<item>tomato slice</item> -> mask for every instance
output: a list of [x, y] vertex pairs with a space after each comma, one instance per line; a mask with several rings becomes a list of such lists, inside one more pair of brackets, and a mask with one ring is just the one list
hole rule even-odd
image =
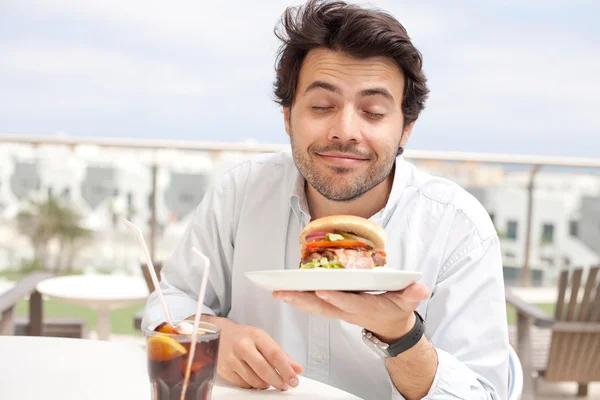
[[366, 243], [359, 241], [355, 240], [351, 240], [331, 241], [322, 240], [318, 241], [306, 243], [305, 247], [310, 249], [315, 248], [322, 248], [335, 247], [341, 248], [364, 247], [369, 247]]

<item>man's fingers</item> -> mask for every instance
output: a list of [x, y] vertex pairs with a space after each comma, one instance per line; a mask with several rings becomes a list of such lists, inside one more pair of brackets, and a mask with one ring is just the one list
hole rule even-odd
[[278, 389], [283, 391], [288, 390], [290, 386], [284, 380], [276, 370], [256, 348], [249, 355], [248, 359], [246, 361], [248, 364], [256, 373], [261, 379]]
[[343, 311], [331, 304], [317, 297], [314, 293], [304, 292], [295, 292], [291, 293], [287, 292], [274, 293], [274, 297], [283, 301], [303, 311], [320, 315], [327, 318], [344, 319], [347, 317]]
[[292, 387], [296, 387], [299, 383], [297, 375], [288, 358], [289, 357], [269, 336], [262, 336], [257, 342], [257, 347], [260, 352], [269, 363], [272, 366], [277, 370], [284, 382], [286, 384]]
[[304, 367], [296, 362], [292, 360], [291, 363], [291, 365], [293, 369], [298, 375], [304, 373]]
[[360, 294], [341, 292], [321, 291], [316, 292], [316, 296], [332, 305], [342, 311], [346, 313], [346, 316], [364, 314], [365, 310], [373, 311], [379, 309], [388, 303], [382, 304], [381, 300], [385, 298], [391, 301], [398, 307], [402, 309], [409, 310], [417, 307], [420, 302], [428, 297], [428, 289], [423, 285], [411, 285], [403, 291], [385, 293], [380, 296], [367, 293], [360, 293]]
[[355, 314], [364, 311], [366, 302], [372, 299], [360, 294], [351, 293], [335, 291], [317, 291], [316, 296], [337, 308], [349, 314]]
[[284, 353], [289, 361], [291, 366], [296, 373], [297, 374], [302, 374], [304, 371], [304, 367], [293, 360], [293, 359], [288, 353], [284, 351]]
[[243, 379], [240, 375], [233, 371], [229, 370], [222, 370], [220, 374], [223, 378], [232, 384], [239, 387], [247, 389], [249, 389], [253, 387]]
[[269, 388], [270, 385], [259, 377], [245, 361], [237, 359], [233, 368], [236, 373], [246, 382], [254, 388], [265, 389]]
[[285, 383], [283, 379], [275, 369], [265, 358], [259, 351], [256, 346], [255, 341], [251, 340], [239, 342], [235, 347], [234, 351], [239, 358], [247, 363], [250, 367], [258, 376], [262, 380], [274, 387], [281, 390], [285, 390], [289, 389], [289, 385]]
[[283, 380], [275, 370], [274, 367], [269, 364], [257, 348], [256, 342], [263, 336], [268, 336], [264, 332], [257, 330], [252, 335], [234, 343], [233, 348], [233, 355], [239, 359], [246, 362], [250, 367], [258, 376], [262, 380], [272, 386], [285, 391], [287, 388]]

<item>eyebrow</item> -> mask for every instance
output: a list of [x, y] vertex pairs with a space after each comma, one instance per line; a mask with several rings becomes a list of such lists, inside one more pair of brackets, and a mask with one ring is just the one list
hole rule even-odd
[[395, 102], [394, 98], [390, 92], [387, 89], [383, 88], [369, 88], [371, 89], [366, 89], [361, 91], [359, 95], [361, 97], [376, 96], [380, 95], [382, 96], [393, 103]]
[[[393, 103], [395, 102], [394, 98], [390, 92], [387, 89], [379, 87], [362, 90], [359, 94], [359, 97], [382, 96]], [[337, 94], [341, 94], [341, 90], [336, 86], [330, 83], [325, 82], [317, 80], [308, 85], [304, 93], [306, 95], [309, 91], [320, 88], [333, 93]]]
[[326, 90], [333, 93], [340, 94], [341, 94], [341, 90], [336, 86], [332, 84], [322, 81], [316, 80], [318, 81], [313, 81], [307, 88], [304, 93], [306, 94], [307, 93], [312, 90], [319, 88]]

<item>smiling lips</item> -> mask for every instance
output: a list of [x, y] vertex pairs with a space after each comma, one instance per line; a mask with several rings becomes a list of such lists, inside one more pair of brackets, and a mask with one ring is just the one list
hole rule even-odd
[[327, 152], [325, 153], [316, 153], [319, 157], [329, 164], [333, 164], [341, 166], [354, 166], [359, 165], [367, 161], [369, 159], [353, 154], [338, 152]]

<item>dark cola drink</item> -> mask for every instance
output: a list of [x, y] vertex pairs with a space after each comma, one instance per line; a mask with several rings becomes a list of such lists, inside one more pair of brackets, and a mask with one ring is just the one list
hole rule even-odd
[[[174, 334], [158, 332], [147, 333], [148, 373], [151, 384], [152, 400], [180, 400], [190, 353], [191, 341], [191, 335]], [[190, 371], [190, 375], [185, 394], [184, 400], [210, 400], [215, 377], [220, 337], [220, 332], [216, 326], [202, 323], [201, 327], [203, 333], [198, 336]]]

